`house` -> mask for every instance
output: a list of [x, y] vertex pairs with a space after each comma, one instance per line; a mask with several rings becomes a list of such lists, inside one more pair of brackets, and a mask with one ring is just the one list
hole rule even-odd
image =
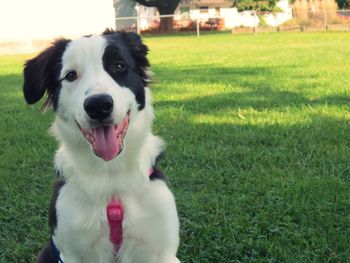
[[196, 10], [195, 15], [200, 14], [200, 18], [202, 19], [206, 18], [210, 18], [221, 15], [220, 14], [220, 9], [224, 8], [228, 8], [232, 7], [232, 2], [231, 2], [224, 0], [200, 0], [196, 1], [186, 0], [180, 3], [175, 13], [179, 13], [184, 14], [188, 13], [189, 14], [193, 13], [194, 10]]
[[[248, 11], [238, 12], [238, 10], [232, 6], [232, 2], [223, 0], [206, 0], [192, 1], [188, 0], [182, 2], [178, 7], [175, 13], [178, 16], [180, 12], [182, 19], [187, 13], [191, 20], [195, 20], [199, 19], [201, 23], [208, 21], [211, 19], [223, 19], [223, 25], [221, 29], [230, 29], [236, 27], [242, 26], [246, 27], [250, 27], [259, 26], [260, 20], [256, 15], [254, 11]], [[289, 5], [288, 0], [280, 0], [276, 5], [283, 11], [276, 14], [264, 14], [263, 16], [265, 21], [267, 25], [273, 26], [277, 26], [283, 23], [292, 18], [292, 9]]]
[[[221, 30], [226, 29], [231, 29], [237, 27], [254, 27], [260, 25], [260, 19], [254, 11], [248, 11], [238, 12], [237, 8], [232, 7], [232, 2], [224, 0], [197, 0], [199, 1], [183, 0], [178, 6], [174, 13], [174, 24], [178, 29], [185, 28], [190, 28], [194, 26], [198, 20], [200, 27], [213, 28]], [[292, 9], [289, 4], [288, 0], [280, 0], [277, 4], [281, 11], [281, 12], [275, 14], [269, 13], [263, 14], [264, 22], [270, 26], [277, 26], [292, 18]], [[149, 8], [138, 5], [137, 7], [139, 19], [139, 25], [142, 31], [151, 29], [159, 24], [158, 12], [156, 8]]]

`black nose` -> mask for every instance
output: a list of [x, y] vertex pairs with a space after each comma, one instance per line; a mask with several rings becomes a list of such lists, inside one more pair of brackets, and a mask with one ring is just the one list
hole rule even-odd
[[94, 95], [89, 97], [85, 99], [84, 104], [84, 109], [91, 119], [97, 120], [101, 120], [105, 119], [110, 116], [110, 115], [113, 110], [113, 100], [111, 96], [107, 94], [97, 94], [99, 95]]

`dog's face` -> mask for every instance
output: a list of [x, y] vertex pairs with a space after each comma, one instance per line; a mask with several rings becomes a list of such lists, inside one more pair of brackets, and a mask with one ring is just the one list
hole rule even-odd
[[106, 31], [102, 36], [95, 35], [83, 37], [74, 41], [62, 39], [54, 42], [52, 46], [27, 62], [24, 69], [24, 94], [26, 101], [30, 104], [37, 103], [47, 92], [46, 106], [51, 105], [57, 115], [79, 133], [80, 138], [91, 145], [91, 148], [96, 155], [106, 161], [113, 159], [121, 153], [124, 143], [124, 138], [128, 132], [130, 119], [144, 110], [146, 102], [145, 90], [149, 76], [147, 74], [149, 63], [146, 57], [148, 50], [137, 34], [133, 33]]

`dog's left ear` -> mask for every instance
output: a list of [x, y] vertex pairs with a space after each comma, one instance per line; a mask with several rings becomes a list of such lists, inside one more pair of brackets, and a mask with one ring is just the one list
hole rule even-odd
[[143, 43], [141, 38], [137, 33], [133, 32], [126, 32], [124, 36], [127, 43], [128, 43], [129, 49], [134, 59], [135, 59], [136, 65], [138, 65], [137, 71], [142, 77], [144, 86], [148, 86], [148, 85], [152, 80], [152, 75], [150, 69], [149, 71], [150, 64], [148, 58], [147, 60], [147, 55], [149, 50], [147, 46]]
[[[112, 29], [108, 28], [101, 34], [105, 36], [110, 36], [118, 38], [120, 37], [125, 40], [128, 45], [131, 49], [132, 54], [137, 56], [141, 58], [142, 57], [146, 58], [147, 55], [149, 50], [147, 46], [143, 43], [140, 35], [134, 32], [130, 31], [116, 31]], [[145, 66], [149, 66], [148, 60], [147, 62]]]
[[133, 32], [126, 32], [126, 39], [129, 44], [133, 49], [135, 53], [136, 53], [140, 56], [144, 56], [145, 57], [148, 53], [149, 49], [148, 48], [145, 44], [143, 44], [141, 37], [137, 33]]
[[61, 39], [56, 41], [48, 48], [42, 52], [37, 56], [27, 61], [24, 66], [24, 78], [23, 91], [25, 100], [29, 104], [33, 104], [39, 101], [44, 95], [46, 90], [48, 97], [49, 102], [51, 98], [60, 85], [59, 75], [61, 68], [61, 61], [63, 53], [66, 47], [70, 40]]

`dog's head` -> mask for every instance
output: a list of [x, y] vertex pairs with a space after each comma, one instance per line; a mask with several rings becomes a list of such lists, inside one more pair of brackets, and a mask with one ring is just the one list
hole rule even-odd
[[148, 103], [146, 93], [148, 78], [148, 71], [149, 63], [146, 57], [148, 49], [142, 42], [140, 37], [136, 33], [128, 32], [116, 32], [108, 30], [101, 35], [86, 36], [75, 40], [60, 39], [56, 41], [47, 49], [26, 63], [24, 69], [24, 96], [28, 104], [34, 104], [46, 95], [44, 106], [52, 106], [56, 115], [69, 128], [68, 137], [72, 135], [90, 145], [94, 153], [99, 157], [107, 161], [119, 155], [123, 148], [124, 138], [131, 128], [131, 122], [144, 110]]

